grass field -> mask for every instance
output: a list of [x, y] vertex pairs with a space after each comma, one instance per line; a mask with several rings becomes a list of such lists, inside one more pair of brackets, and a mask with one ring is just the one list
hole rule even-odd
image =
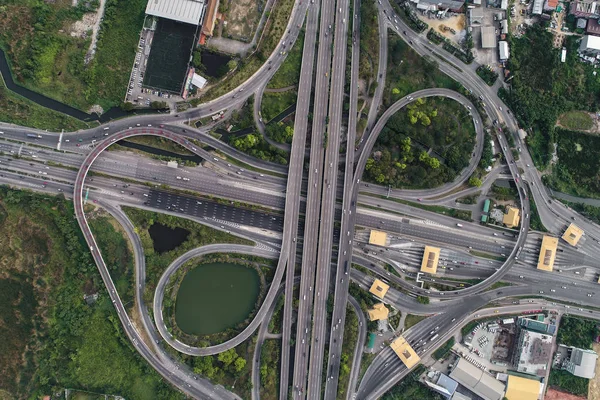
[[276, 89], [288, 87], [299, 83], [301, 64], [302, 66], [302, 56], [304, 41], [304, 30], [302, 30], [285, 60], [269, 82], [266, 88], [271, 88]]
[[428, 317], [426, 316], [421, 316], [410, 314], [409, 313], [406, 317], [404, 326], [405, 330], [415, 325], [426, 318]]
[[383, 96], [383, 102], [386, 108], [396, 101], [410, 93], [418, 90], [437, 87], [458, 90], [460, 86], [456, 81], [439, 71], [436, 61], [423, 58], [414, 51], [398, 36], [394, 33], [390, 32], [389, 36], [388, 51], [389, 51], [385, 90]]
[[261, 106], [261, 113], [264, 120], [267, 123], [286, 109], [295, 103], [297, 98], [297, 90], [290, 90], [285, 92], [268, 93], [264, 93]]
[[[116, 394], [133, 399], [184, 399], [183, 395], [171, 389], [141, 358], [131, 345], [122, 330], [119, 320], [73, 215], [73, 204], [60, 197], [52, 197], [0, 187], [0, 237], [2, 262], [0, 266], [0, 320], [4, 321], [0, 326], [0, 390], [11, 394], [11, 398], [41, 398], [59, 388], [68, 387], [100, 393]], [[98, 293], [98, 301], [88, 306], [83, 298], [84, 294]], [[117, 252], [113, 255], [120, 259], [123, 253]], [[105, 226], [105, 232], [110, 233], [110, 226]], [[103, 249], [107, 243], [100, 242]]]
[[583, 130], [583, 131], [592, 129], [594, 126], [594, 122], [592, 118], [588, 112], [580, 111], [569, 111], [559, 117], [559, 123], [566, 128], [572, 130]]
[[[89, 44], [89, 39], [72, 37], [69, 33], [74, 22], [81, 19], [85, 11], [94, 10], [99, 1], [85, 2], [81, 1], [77, 7], [71, 7], [71, 0], [60, 0], [49, 2], [42, 0], [27, 0], [3, 5], [0, 9], [0, 46], [5, 49], [10, 60], [14, 77], [17, 82], [30, 89], [85, 111], [93, 104], [99, 104], [105, 109], [120, 104], [125, 93], [147, 2], [143, 0], [106, 0], [105, 14], [98, 37], [97, 50], [93, 61], [87, 65], [83, 63]], [[93, 6], [87, 7], [87, 2]]]

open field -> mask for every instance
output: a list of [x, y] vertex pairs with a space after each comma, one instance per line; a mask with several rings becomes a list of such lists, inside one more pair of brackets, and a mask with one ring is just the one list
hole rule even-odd
[[594, 120], [590, 113], [582, 111], [571, 111], [561, 115], [558, 122], [559, 125], [571, 130], [586, 131], [592, 130], [596, 125]]
[[261, 14], [259, 8], [262, 10], [266, 1], [258, 1], [244, 0], [238, 1], [228, 0], [224, 5], [227, 24], [223, 31], [225, 36], [234, 39], [249, 42], [251, 41], [258, 24]]
[[285, 92], [268, 93], [264, 93], [261, 106], [261, 113], [264, 120], [267, 123], [286, 109], [295, 103], [297, 98], [297, 90], [290, 90]]

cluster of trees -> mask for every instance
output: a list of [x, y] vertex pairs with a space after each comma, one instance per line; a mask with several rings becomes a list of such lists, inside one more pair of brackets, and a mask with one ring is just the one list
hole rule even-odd
[[433, 352], [433, 357], [438, 360], [445, 357], [449, 354], [452, 347], [455, 343], [455, 339], [456, 338], [452, 337], [440, 347]]
[[269, 137], [275, 141], [281, 143], [291, 143], [293, 138], [294, 130], [292, 124], [286, 124], [280, 121], [281, 122], [273, 122], [266, 125], [266, 132]]
[[396, 385], [392, 387], [389, 391], [382, 396], [382, 400], [441, 400], [443, 399], [441, 395], [433, 391], [419, 381], [419, 376], [426, 371], [424, 365], [419, 365]]
[[489, 86], [493, 86], [495, 83], [498, 77], [498, 73], [496, 71], [492, 70], [490, 66], [486, 65], [482, 65], [478, 67], [476, 71], [477, 75], [481, 77]]
[[419, 99], [406, 107], [406, 111], [402, 111], [391, 117], [379, 136], [375, 145], [372, 157], [368, 159], [365, 170], [365, 180], [398, 187], [435, 187], [451, 180], [468, 164], [475, 140], [475, 131], [468, 115], [459, 104], [451, 100], [439, 99], [427, 100]]
[[194, 372], [204, 376], [211, 380], [222, 381], [224, 380], [226, 373], [236, 377], [240, 376], [244, 370], [246, 365], [246, 360], [238, 355], [235, 348], [233, 348], [217, 355], [202, 357], [196, 357], [194, 360]]
[[261, 387], [261, 398], [272, 400], [278, 399], [279, 394], [278, 390], [279, 382], [279, 370], [280, 348], [280, 342], [277, 340], [266, 340], [263, 344], [261, 355], [260, 377]]
[[562, 344], [569, 346], [573, 346], [586, 349], [590, 349], [593, 342], [598, 333], [597, 323], [596, 321], [579, 318], [571, 316], [564, 316], [561, 320], [557, 336], [557, 341]]
[[263, 137], [257, 134], [249, 134], [241, 137], [235, 137], [231, 139], [230, 144], [237, 149], [262, 160], [274, 162], [284, 165], [288, 165], [288, 160], [289, 154], [271, 146], [265, 141]]
[[548, 383], [549, 386], [556, 386], [564, 391], [568, 392], [577, 396], [583, 396], [583, 398], [587, 398], [588, 392], [588, 388], [590, 380], [585, 378], [577, 377], [566, 371], [554, 369], [552, 369], [549, 376]]
[[360, 77], [368, 82], [373, 78], [377, 70], [379, 42], [378, 23], [378, 14], [375, 2], [370, 1], [361, 2], [360, 7], [361, 18], [360, 21], [360, 52], [363, 56], [360, 57], [359, 72]]
[[570, 36], [566, 38], [567, 58], [565, 63], [560, 62], [560, 50], [553, 47], [553, 34], [538, 23], [528, 28], [526, 35], [520, 38], [510, 37], [511, 57], [507, 63], [512, 75], [510, 91], [499, 90], [499, 95], [504, 98], [523, 128], [529, 130], [527, 142], [537, 165], [545, 166], [549, 163], [553, 149], [552, 143], [555, 139], [554, 127], [560, 113], [574, 109], [595, 111], [600, 106], [600, 81], [593, 74], [593, 67], [579, 62], [577, 55], [577, 36]]

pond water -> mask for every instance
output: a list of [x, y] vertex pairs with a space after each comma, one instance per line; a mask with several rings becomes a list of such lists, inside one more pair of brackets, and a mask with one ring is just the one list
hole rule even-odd
[[219, 78], [224, 75], [228, 72], [228, 68], [227, 64], [232, 58], [228, 56], [223, 54], [204, 50], [201, 55], [201, 58], [204, 71], [202, 72], [210, 77]]
[[258, 274], [254, 269], [231, 263], [212, 263], [198, 266], [187, 273], [182, 282], [178, 291], [175, 309], [175, 319], [178, 326], [182, 331], [189, 334], [202, 335], [217, 333], [233, 327], [246, 319], [253, 309], [258, 298], [260, 287], [260, 280]]
[[181, 228], [171, 228], [165, 225], [158, 223], [154, 223], [149, 229], [149, 233], [152, 239], [154, 250], [161, 254], [175, 249], [185, 241], [190, 233], [188, 230]]

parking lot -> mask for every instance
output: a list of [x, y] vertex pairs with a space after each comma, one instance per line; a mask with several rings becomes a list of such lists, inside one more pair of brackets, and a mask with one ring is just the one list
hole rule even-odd
[[[492, 66], [496, 71], [500, 73], [498, 57], [498, 48], [483, 49], [481, 41], [481, 26], [494, 26], [498, 34], [499, 22], [494, 20], [494, 16], [500, 13], [505, 17], [506, 12], [497, 8], [487, 7], [482, 5], [483, 13], [482, 23], [479, 25], [473, 25], [472, 34], [474, 44], [473, 53], [477, 62], [481, 64]], [[497, 41], [499, 41], [498, 37]]]

